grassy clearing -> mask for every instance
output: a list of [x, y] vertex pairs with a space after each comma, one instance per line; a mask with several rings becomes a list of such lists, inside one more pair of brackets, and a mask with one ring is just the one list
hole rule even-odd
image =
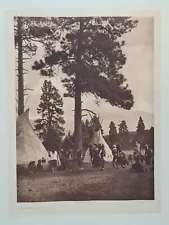
[[124, 169], [120, 168], [119, 170], [111, 168], [111, 166], [107, 165], [105, 171], [93, 170], [87, 166], [84, 171], [70, 172], [43, 173], [35, 175], [34, 179], [30, 176], [18, 176], [17, 191], [18, 202], [36, 202], [59, 201], [74, 201], [97, 200], [153, 200], [154, 196], [154, 179], [153, 172], [149, 167], [149, 171], [144, 173], [132, 173], [130, 167]]

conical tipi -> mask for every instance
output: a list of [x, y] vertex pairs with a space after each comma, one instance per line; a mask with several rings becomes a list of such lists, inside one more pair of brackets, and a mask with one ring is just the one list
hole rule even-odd
[[[92, 144], [102, 144], [104, 145], [105, 153], [106, 151], [106, 156], [104, 157], [105, 161], [112, 161], [113, 158], [111, 149], [110, 149], [108, 145], [104, 139], [101, 133], [101, 130], [100, 130], [96, 132], [94, 132], [93, 137], [90, 143], [90, 144], [94, 145]], [[84, 162], [88, 163], [89, 161], [90, 163], [90, 156], [89, 149], [87, 149], [87, 150], [84, 157]]]
[[36, 134], [31, 125], [29, 119], [29, 110], [28, 108], [22, 115], [18, 116], [16, 123], [16, 141], [17, 161], [17, 165], [26, 165], [30, 163], [30, 161], [35, 161], [36, 163], [43, 158], [47, 161], [49, 160], [48, 152], [47, 151], [44, 147], [41, 141]]

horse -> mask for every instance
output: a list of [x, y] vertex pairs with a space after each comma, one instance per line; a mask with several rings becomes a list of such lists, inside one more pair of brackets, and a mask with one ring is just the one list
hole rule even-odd
[[113, 167], [118, 169], [120, 165], [123, 169], [124, 168], [128, 165], [129, 165], [129, 162], [126, 157], [125, 153], [121, 152], [120, 152], [118, 156], [118, 154], [114, 154], [113, 161]]

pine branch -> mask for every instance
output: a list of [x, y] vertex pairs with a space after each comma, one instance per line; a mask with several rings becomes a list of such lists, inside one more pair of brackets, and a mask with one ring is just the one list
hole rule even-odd
[[91, 113], [95, 115], [97, 114], [95, 113], [91, 110], [84, 108], [86, 109], [82, 109], [82, 111], [86, 111]]
[[30, 58], [31, 60], [32, 57], [30, 53], [28, 51], [24, 50], [23, 49], [23, 53], [28, 55]]
[[34, 91], [34, 89], [30, 88], [25, 88], [24, 91]]
[[83, 114], [81, 117], [89, 116], [87, 114]]
[[28, 36], [24, 39], [26, 40], [29, 39], [30, 41], [40, 43], [44, 45], [45, 43], [46, 42], [39, 40], [41, 39], [35, 39], [32, 37]]
[[24, 107], [25, 108], [27, 103], [29, 99], [29, 94], [25, 102]]
[[29, 58], [23, 58], [23, 60], [28, 60], [32, 58], [33, 57]]

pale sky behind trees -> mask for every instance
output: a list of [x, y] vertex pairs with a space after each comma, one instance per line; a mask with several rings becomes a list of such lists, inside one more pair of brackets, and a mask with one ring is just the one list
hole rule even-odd
[[[95, 98], [91, 96], [83, 97], [83, 108], [88, 108], [99, 114], [101, 119], [103, 119], [103, 128], [106, 135], [108, 132], [108, 127], [112, 119], [117, 127], [121, 120], [126, 120], [129, 130], [136, 130], [137, 123], [139, 118], [136, 118], [140, 115], [142, 116], [145, 123], [146, 128], [150, 128], [153, 124], [154, 114], [154, 99], [153, 101], [154, 93], [154, 26], [153, 17], [140, 17], [138, 18], [133, 18], [139, 21], [137, 28], [135, 28], [129, 33], [122, 37], [124, 41], [125, 39], [126, 44], [123, 49], [123, 50], [127, 57], [127, 61], [125, 66], [123, 67], [122, 71], [126, 79], [130, 89], [132, 89], [134, 97], [135, 104], [130, 111], [123, 110], [116, 107], [113, 107], [108, 103], [101, 101], [100, 107], [95, 104]], [[29, 70], [28, 75], [25, 75], [25, 83], [26, 87], [35, 89], [33, 90], [35, 91], [29, 92], [29, 99], [26, 105], [26, 108], [30, 108], [30, 119], [34, 120], [38, 117], [36, 110], [39, 104], [41, 92], [41, 88], [44, 80], [49, 78], [47, 77], [41, 77], [39, 71], [33, 71], [31, 68], [35, 60], [41, 59], [44, 53], [43, 49], [39, 47], [36, 56], [32, 59], [27, 61], [24, 68]], [[66, 134], [70, 130], [72, 133], [73, 129], [73, 125], [74, 117], [73, 119], [74, 99], [64, 98], [64, 117], [66, 122], [65, 127]], [[62, 74], [61, 70], [57, 70], [57, 74], [54, 78], [50, 78], [54, 86], [55, 85], [61, 95], [65, 92], [60, 81]]]

